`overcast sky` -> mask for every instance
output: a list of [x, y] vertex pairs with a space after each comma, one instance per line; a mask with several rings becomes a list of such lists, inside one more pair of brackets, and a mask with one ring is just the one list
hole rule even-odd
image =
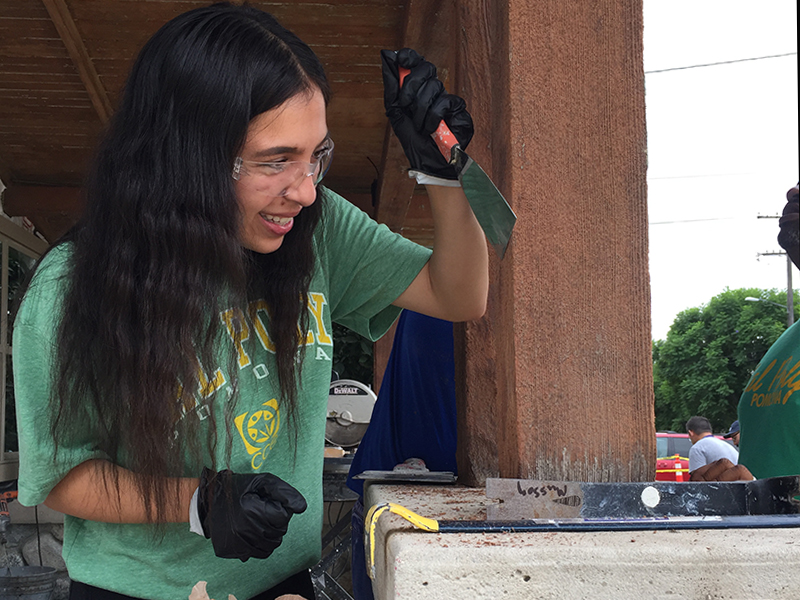
[[[778, 219], [758, 219], [759, 215], [779, 215], [785, 203], [785, 192], [798, 182], [797, 0], [644, 0], [644, 63], [646, 82], [648, 150], [648, 194], [653, 339], [664, 339], [676, 315], [684, 309], [704, 304], [727, 287], [787, 288], [787, 269], [785, 256], [759, 257], [759, 253], [782, 251], [777, 243]], [[800, 271], [793, 267], [794, 289], [800, 288]]]

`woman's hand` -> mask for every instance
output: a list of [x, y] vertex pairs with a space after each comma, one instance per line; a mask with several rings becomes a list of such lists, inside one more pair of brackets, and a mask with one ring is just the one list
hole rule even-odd
[[244, 562], [251, 558], [268, 558], [281, 543], [292, 517], [305, 511], [308, 505], [301, 493], [288, 483], [270, 473], [237, 474], [229, 470], [215, 472], [205, 468], [201, 476], [198, 491], [198, 514], [206, 538], [210, 538], [217, 556], [223, 558], [237, 558]]
[[[458, 180], [458, 174], [453, 166], [449, 164], [450, 156], [444, 156], [431, 136], [443, 119], [457, 140], [460, 147], [465, 150], [474, 134], [473, 122], [462, 97], [446, 93], [442, 82], [437, 78], [437, 68], [412, 49], [405, 48], [397, 52], [385, 50], [381, 51], [382, 71], [384, 86], [384, 107], [394, 132], [401, 144], [413, 171], [444, 180]], [[400, 76], [401, 69], [406, 73], [405, 77]]]

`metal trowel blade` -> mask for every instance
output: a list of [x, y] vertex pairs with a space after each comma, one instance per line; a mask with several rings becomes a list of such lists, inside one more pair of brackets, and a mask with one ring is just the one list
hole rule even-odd
[[503, 196], [482, 168], [464, 152], [458, 148], [453, 149], [459, 156], [454, 157], [456, 165], [463, 165], [459, 172], [459, 179], [470, 206], [487, 238], [495, 250], [499, 258], [503, 258], [508, 245], [517, 219], [515, 214]]

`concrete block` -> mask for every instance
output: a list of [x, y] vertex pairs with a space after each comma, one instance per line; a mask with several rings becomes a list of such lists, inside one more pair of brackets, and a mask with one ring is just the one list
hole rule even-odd
[[[441, 534], [421, 532], [397, 515], [384, 513], [379, 520], [376, 538], [376, 579], [372, 582], [376, 600], [413, 599], [417, 600], [496, 599], [512, 600], [582, 598], [624, 600], [693, 598], [722, 600], [747, 598], [796, 599], [800, 581], [800, 530], [788, 529], [677, 530], [631, 532], [553, 532], [502, 534]], [[366, 505], [392, 501], [420, 514], [438, 520], [484, 520], [488, 501], [481, 490], [446, 487], [372, 485], [366, 490]]]

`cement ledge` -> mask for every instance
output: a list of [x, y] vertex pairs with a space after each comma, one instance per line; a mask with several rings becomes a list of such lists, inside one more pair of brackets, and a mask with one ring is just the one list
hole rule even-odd
[[[632, 532], [559, 532], [496, 534], [441, 534], [418, 531], [402, 518], [387, 512], [380, 517], [376, 532], [376, 576], [372, 587], [376, 600], [412, 599], [421, 600], [492, 599], [516, 600], [569, 598], [675, 600], [682, 598], [723, 600], [756, 599], [797, 599], [800, 586], [800, 529], [675, 530]], [[453, 520], [485, 520], [487, 500], [482, 490], [449, 486], [369, 485], [365, 492], [365, 507], [391, 501], [429, 518]]]

